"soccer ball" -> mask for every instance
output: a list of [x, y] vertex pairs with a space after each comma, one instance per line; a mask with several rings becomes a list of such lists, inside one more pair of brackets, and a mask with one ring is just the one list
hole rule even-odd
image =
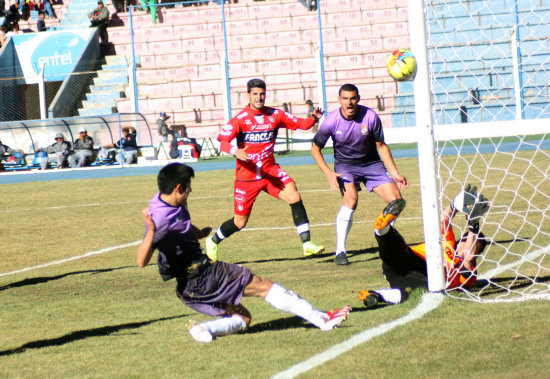
[[406, 81], [414, 78], [417, 68], [416, 63], [416, 59], [412, 53], [407, 49], [398, 49], [393, 52], [387, 59], [386, 67], [389, 74], [392, 78], [398, 81]]

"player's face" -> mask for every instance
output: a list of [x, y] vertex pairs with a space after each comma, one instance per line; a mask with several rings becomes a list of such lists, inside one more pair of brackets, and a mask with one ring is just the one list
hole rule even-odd
[[256, 110], [260, 110], [264, 105], [265, 103], [266, 91], [262, 88], [252, 88], [249, 94], [249, 103], [251, 108]]
[[357, 114], [359, 109], [358, 105], [360, 98], [356, 91], [342, 91], [339, 96], [338, 99], [341, 106], [341, 111], [343, 116], [347, 119], [353, 119]]
[[187, 187], [184, 190], [182, 186], [181, 185], [178, 189], [177, 194], [177, 203], [180, 205], [186, 205], [189, 195], [192, 191], [191, 184], [190, 182]]

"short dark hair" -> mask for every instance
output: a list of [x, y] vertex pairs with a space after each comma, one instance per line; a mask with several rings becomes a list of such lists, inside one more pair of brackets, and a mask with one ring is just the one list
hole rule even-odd
[[247, 86], [247, 92], [250, 93], [253, 87], [254, 88], [260, 88], [266, 90], [266, 86], [265, 82], [261, 79], [256, 78], [248, 81]]
[[158, 188], [161, 193], [168, 195], [172, 193], [178, 184], [182, 185], [185, 190], [190, 185], [192, 177], [194, 179], [194, 171], [191, 167], [181, 163], [170, 163], [162, 168], [159, 172], [157, 179]]
[[340, 87], [338, 95], [340, 96], [342, 91], [352, 92], [356, 92], [357, 95], [359, 95], [359, 91], [357, 87], [354, 84], [348, 83]]

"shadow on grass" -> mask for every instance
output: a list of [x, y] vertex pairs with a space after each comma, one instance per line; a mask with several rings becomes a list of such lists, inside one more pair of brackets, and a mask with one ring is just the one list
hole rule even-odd
[[35, 341], [27, 343], [17, 348], [1, 351], [0, 352], [0, 356], [5, 356], [22, 353], [29, 349], [37, 349], [54, 346], [59, 346], [76, 341], [92, 337], [99, 337], [106, 336], [125, 330], [137, 329], [153, 323], [186, 317], [189, 316], [185, 314], [183, 315], [175, 316], [155, 319], [147, 321], [127, 323], [118, 325], [108, 326], [84, 330], [75, 331], [60, 337]]
[[71, 272], [59, 275], [46, 277], [38, 277], [34, 278], [26, 279], [16, 282], [0, 287], [0, 292], [8, 289], [44, 283], [55, 280], [58, 280], [70, 276], [74, 275], [89, 274], [96, 274], [118, 270], [137, 267], [135, 266], [123, 266], [121, 267], [104, 269], [90, 270], [79, 271]]
[[[272, 258], [256, 260], [234, 262], [235, 264], [244, 265], [251, 263], [264, 263], [294, 261], [310, 260], [314, 260], [321, 259], [318, 263], [333, 263], [335, 252], [325, 252], [325, 253], [314, 255], [315, 256], [305, 257], [301, 256], [292, 258]], [[353, 250], [347, 252], [348, 257], [353, 257], [365, 254], [378, 254], [378, 248], [367, 248], [369, 249]], [[377, 256], [367, 260], [378, 259], [380, 258]], [[351, 263], [357, 263], [359, 262], [349, 262]]]
[[296, 316], [287, 317], [274, 320], [251, 325], [244, 333], [246, 334], [253, 333], [258, 333], [268, 331], [281, 330], [285, 330], [295, 328], [316, 328], [315, 326], [300, 318]]
[[506, 277], [486, 279], [478, 279], [476, 283], [471, 290], [478, 290], [480, 297], [492, 296], [518, 290], [532, 286], [536, 284], [550, 282], [550, 276], [534, 277], [525, 276], [523, 277]]

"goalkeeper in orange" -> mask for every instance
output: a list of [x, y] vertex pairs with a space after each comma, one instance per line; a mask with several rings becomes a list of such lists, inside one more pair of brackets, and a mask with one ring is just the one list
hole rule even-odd
[[[480, 220], [488, 211], [490, 207], [489, 201], [481, 194], [477, 194], [477, 188], [468, 184], [443, 211], [441, 225], [443, 251], [447, 289], [464, 288], [471, 288], [475, 283], [477, 278], [476, 265], [476, 258], [480, 256], [487, 244], [485, 237], [480, 231]], [[409, 246], [394, 226], [395, 221], [403, 209], [400, 200], [395, 200], [386, 206], [374, 223], [374, 231], [379, 250], [384, 275], [392, 288], [373, 291], [369, 290], [361, 290], [358, 297], [367, 307], [371, 307], [380, 302], [395, 304], [403, 301], [405, 294], [403, 288], [426, 286], [427, 276], [425, 243]], [[469, 230], [457, 240], [452, 227], [451, 221], [458, 212], [463, 212], [467, 220]]]

